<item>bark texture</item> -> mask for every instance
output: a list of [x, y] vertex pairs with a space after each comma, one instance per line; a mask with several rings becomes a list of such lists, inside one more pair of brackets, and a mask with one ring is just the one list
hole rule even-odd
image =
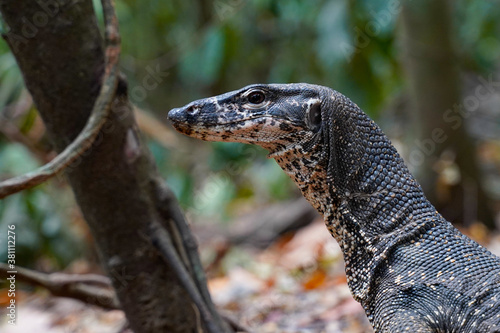
[[[91, 148], [65, 171], [82, 212], [92, 231], [103, 263], [111, 279], [122, 307], [126, 313], [132, 329], [137, 332], [195, 332], [204, 331], [199, 312], [172, 269], [159, 254], [149, 237], [153, 221], [167, 231], [171, 236], [179, 257], [193, 278], [200, 293], [207, 304], [214, 321], [222, 323], [210, 300], [196, 250], [196, 245], [172, 194], [158, 174], [149, 153], [141, 140], [127, 95], [126, 83], [122, 78], [118, 85], [110, 116]], [[60, 0], [36, 1], [0, 0], [0, 11], [9, 30], [4, 36], [17, 60], [28, 88], [44, 121], [56, 150], [60, 152], [74, 139], [85, 125], [100, 87], [100, 81], [104, 67], [103, 44], [91, 0]]]

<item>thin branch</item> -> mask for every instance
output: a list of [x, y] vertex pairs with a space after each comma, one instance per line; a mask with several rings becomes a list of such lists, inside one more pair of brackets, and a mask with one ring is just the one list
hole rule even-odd
[[166, 262], [171, 265], [172, 269], [175, 271], [179, 281], [183, 286], [193, 302], [199, 310], [202, 320], [209, 333], [217, 333], [228, 332], [225, 326], [223, 327], [214, 319], [212, 314], [209, 310], [195, 283], [183, 264], [176, 251], [168, 233], [157, 221], [152, 221], [150, 236], [154, 246], [156, 247]]
[[151, 115], [147, 112], [135, 106], [134, 107], [134, 115], [140, 130], [147, 135], [148, 135], [158, 142], [159, 144], [168, 149], [178, 149], [179, 140], [178, 136], [174, 135], [172, 128], [167, 126]]
[[102, 0], [102, 4], [105, 23], [105, 39], [106, 43], [105, 58], [105, 69], [99, 94], [95, 102], [89, 118], [84, 128], [74, 141], [69, 145], [57, 156], [53, 160], [41, 167], [29, 173], [0, 182], [0, 199], [25, 189], [31, 188], [42, 183], [63, 170], [73, 162], [88, 149], [90, 148], [101, 128], [105, 122], [109, 114], [111, 104], [113, 100], [118, 80], [118, 63], [120, 52], [120, 37], [118, 29], [118, 21], [116, 17], [112, 0]]
[[15, 273], [8, 273], [12, 271], [7, 264], [0, 263], [0, 277], [6, 279], [11, 275], [15, 276], [16, 281], [21, 281], [32, 285], [44, 287], [56, 296], [77, 299], [85, 303], [102, 307], [108, 309], [119, 309], [120, 305], [114, 291], [108, 278], [100, 275], [88, 274], [83, 275], [77, 274], [54, 273], [48, 274], [20, 267], [14, 269]]
[[[211, 314], [216, 326], [223, 327], [227, 332], [226, 324], [223, 319], [233, 328], [236, 327], [225, 316], [220, 314], [213, 303], [208, 290], [204, 269], [199, 259], [197, 244], [177, 203], [174, 195], [168, 187], [164, 185], [164, 181], [157, 179], [151, 183], [155, 189], [156, 195], [156, 200], [155, 204], [161, 215], [171, 223], [169, 230], [172, 230], [172, 236], [177, 246], [177, 252], [181, 252], [177, 257], [180, 262], [179, 264], [182, 265], [181, 257], [185, 263], [183, 267], [190, 279], [190, 284], [194, 284], [197, 291], [203, 299], [203, 304]], [[169, 264], [174, 265], [170, 260], [175, 261], [175, 255], [169, 259]], [[167, 241], [172, 243], [174, 247], [173, 242], [168, 237]], [[240, 330], [248, 332], [248, 330]]]
[[237, 320], [231, 313], [227, 312], [223, 312], [219, 315], [230, 325], [230, 327], [238, 333], [243, 333], [241, 332], [248, 333], [252, 333], [252, 330], [248, 327], [238, 322]]
[[[193, 277], [198, 288], [209, 307], [212, 303], [208, 289], [204, 270], [199, 258], [197, 244], [188, 226], [187, 222], [176, 201], [174, 195], [170, 189], [164, 185], [164, 180], [156, 180], [153, 184], [157, 194], [155, 198], [157, 199], [156, 206], [159, 211], [165, 219], [173, 221], [174, 225], [171, 229], [177, 229], [180, 236], [180, 243], [182, 243], [182, 248], [189, 261], [187, 264], [193, 271], [194, 275]], [[217, 312], [214, 306], [211, 311], [215, 316]]]

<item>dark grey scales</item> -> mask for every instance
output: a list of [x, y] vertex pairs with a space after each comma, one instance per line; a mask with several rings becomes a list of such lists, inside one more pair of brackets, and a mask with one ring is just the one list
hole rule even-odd
[[257, 144], [269, 150], [270, 154], [296, 183], [309, 202], [323, 215], [328, 229], [342, 248], [349, 287], [354, 298], [362, 304], [376, 332], [500, 332], [500, 259], [461, 233], [440, 215], [425, 197], [421, 187], [412, 176], [395, 148], [377, 125], [352, 102], [343, 95], [326, 87], [307, 84], [257, 84], [211, 98], [195, 101], [181, 108], [171, 110], [168, 115], [177, 130], [187, 135], [209, 141], [227, 141]]

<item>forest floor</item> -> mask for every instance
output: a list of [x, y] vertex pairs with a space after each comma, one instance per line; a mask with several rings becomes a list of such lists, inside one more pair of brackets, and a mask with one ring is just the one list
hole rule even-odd
[[[351, 333], [373, 332], [361, 306], [353, 300], [347, 287], [342, 258], [339, 247], [326, 230], [321, 220], [315, 222], [293, 234], [283, 236], [266, 249], [260, 250], [246, 246], [230, 246], [219, 240], [200, 243], [200, 252], [204, 261], [207, 265], [208, 285], [214, 301], [224, 315], [246, 327], [252, 332], [265, 333], [269, 332], [286, 333], [334, 333], [338, 332]], [[127, 332], [124, 314], [117, 310], [109, 311], [74, 300], [50, 296], [47, 291], [40, 289], [18, 292], [19, 305], [17, 325], [13, 326], [6, 323], [4, 311], [6, 305], [7, 297], [5, 293], [0, 293], [0, 331], [5, 333], [44, 332], [66, 333], [71, 332], [79, 333], [94, 332], [110, 333]], [[500, 254], [500, 235], [492, 236], [474, 227], [465, 231], [498, 255]]]

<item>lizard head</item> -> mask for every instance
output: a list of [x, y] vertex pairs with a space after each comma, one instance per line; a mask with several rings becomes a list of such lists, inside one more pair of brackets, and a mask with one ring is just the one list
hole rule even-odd
[[256, 144], [270, 151], [270, 154], [303, 191], [319, 191], [318, 186], [337, 193], [358, 191], [356, 183], [367, 183], [360, 173], [360, 169], [366, 169], [366, 174], [373, 165], [371, 160], [373, 151], [377, 154], [392, 152], [392, 147], [376, 124], [345, 96], [327, 87], [301, 83], [295, 84], [258, 84], [245, 87], [239, 90], [192, 102], [183, 107], [171, 110], [168, 115], [174, 127], [180, 132], [189, 136], [209, 141], [223, 141]]
[[192, 137], [208, 141], [223, 141], [249, 143], [258, 145], [268, 149], [273, 157], [278, 156], [294, 148], [300, 148], [305, 152], [312, 147], [311, 140], [317, 142], [321, 134], [324, 111], [324, 96], [329, 88], [300, 83], [302, 84], [259, 84], [247, 86], [239, 90], [192, 102], [183, 107], [171, 110], [168, 115], [174, 127], [180, 132]]

